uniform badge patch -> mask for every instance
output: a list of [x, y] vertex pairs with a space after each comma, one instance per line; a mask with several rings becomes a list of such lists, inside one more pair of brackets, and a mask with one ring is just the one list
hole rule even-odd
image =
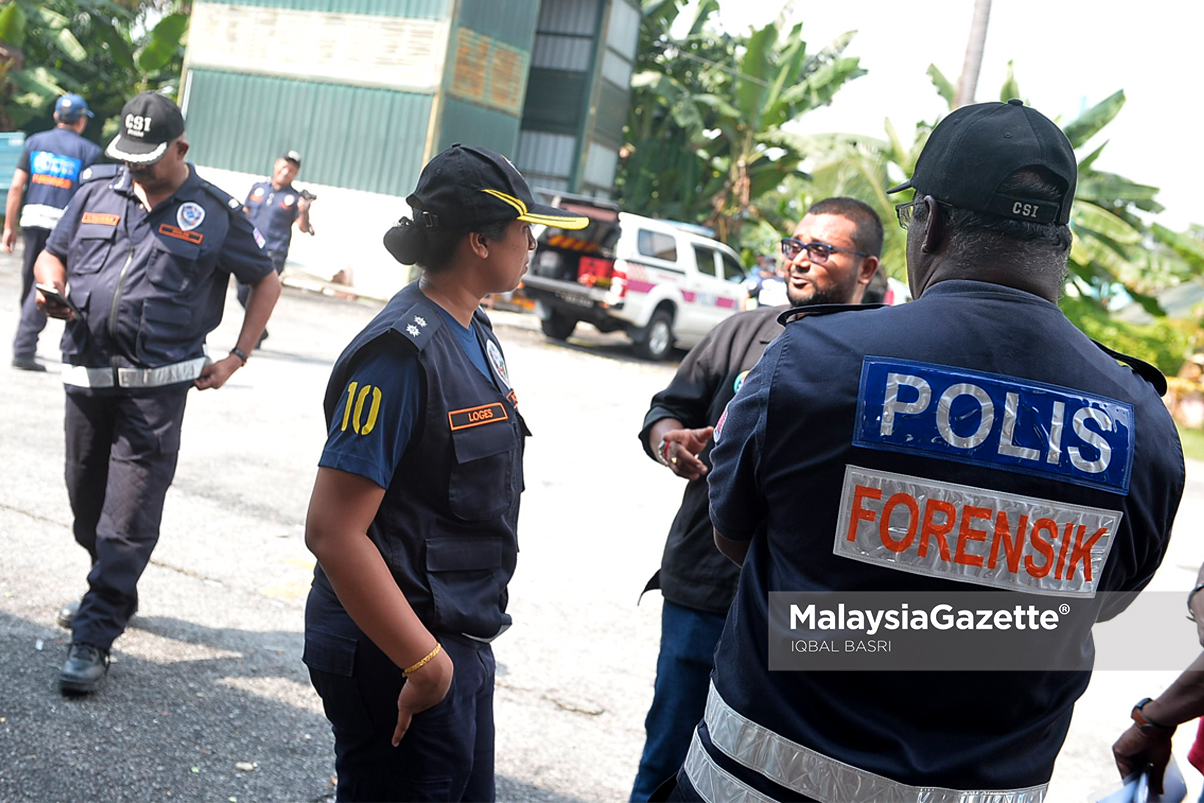
[[494, 402], [476, 407], [448, 412], [450, 429], [453, 431], [475, 427], [509, 419], [503, 404]]
[[287, 207], [292, 206], [295, 201], [295, 196], [291, 195], [285, 195], [284, 202], [284, 206]]
[[205, 217], [205, 211], [200, 205], [194, 202], [186, 202], [180, 206], [177, 212], [177, 223], [180, 229], [184, 231], [190, 231], [200, 226]]
[[495, 343], [491, 341], [487, 341], [486, 352], [493, 367], [498, 376], [508, 389], [510, 387], [510, 382], [506, 365], [499, 349]]
[[253, 237], [259, 248], [262, 249], [265, 247], [266, 240], [265, 239], [256, 227], [253, 227]]
[[198, 232], [185, 231], [169, 224], [164, 223], [159, 226], [158, 232], [163, 235], [200, 245], [203, 241], [204, 235]]
[[81, 224], [99, 224], [109, 226], [117, 226], [120, 220], [120, 216], [112, 214], [89, 212], [84, 212], [81, 217]]
[[749, 372], [747, 369], [737, 376], [733, 384], [733, 393], [738, 393], [743, 383]]
[[256, 187], [251, 195], [255, 199], [261, 199], [264, 194], [264, 189], [261, 187]]

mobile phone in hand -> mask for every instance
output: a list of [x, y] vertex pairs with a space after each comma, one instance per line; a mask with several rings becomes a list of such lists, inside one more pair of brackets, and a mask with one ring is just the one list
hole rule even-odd
[[68, 308], [77, 316], [82, 316], [81, 310], [67, 297], [60, 293], [56, 287], [38, 282], [35, 286], [38, 291], [42, 292], [47, 301], [54, 304]]

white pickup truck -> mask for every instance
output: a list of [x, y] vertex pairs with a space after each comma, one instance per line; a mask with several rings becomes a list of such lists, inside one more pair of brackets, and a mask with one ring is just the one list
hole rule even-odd
[[709, 237], [702, 227], [649, 218], [620, 211], [615, 203], [561, 194], [553, 197], [553, 204], [591, 218], [590, 226], [577, 232], [545, 227], [535, 232], [539, 245], [523, 285], [525, 294], [536, 301], [544, 334], [555, 339], [567, 339], [579, 321], [587, 321], [603, 332], [623, 330], [630, 337], [639, 356], [656, 361], [668, 357], [674, 346], [688, 348], [698, 343], [719, 321], [744, 308], [747, 294], [743, 284], [747, 274], [731, 248]]

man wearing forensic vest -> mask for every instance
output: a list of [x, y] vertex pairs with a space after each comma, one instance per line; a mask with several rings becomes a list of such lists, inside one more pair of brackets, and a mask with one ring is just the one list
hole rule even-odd
[[716, 427], [708, 496], [718, 548], [743, 565], [737, 594], [717, 648], [708, 705], [669, 800], [965, 801], [1040, 802], [1094, 660], [1090, 624], [1116, 615], [1150, 579], [1164, 555], [1185, 479], [1176, 429], [1158, 397], [1166, 382], [1153, 367], [1100, 348], [1074, 328], [1057, 307], [1072, 237], [1067, 227], [1078, 170], [1071, 144], [1051, 120], [1016, 100], [963, 106], [934, 129], [910, 180], [891, 191], [914, 189], [913, 201], [898, 206], [899, 223], [908, 230], [908, 271], [915, 302], [897, 307], [795, 316], [753, 369]]
[[17, 239], [18, 219], [24, 242], [19, 324], [13, 345], [13, 366], [21, 370], [44, 372], [46, 367], [36, 359], [38, 338], [46, 324], [46, 315], [36, 307], [33, 268], [53, 229], [79, 187], [81, 173], [100, 157], [100, 147], [81, 136], [93, 113], [80, 95], [66, 94], [56, 100], [54, 115], [55, 128], [32, 135], [27, 139], [7, 195], [4, 226], [0, 241], [6, 252], [12, 253]]

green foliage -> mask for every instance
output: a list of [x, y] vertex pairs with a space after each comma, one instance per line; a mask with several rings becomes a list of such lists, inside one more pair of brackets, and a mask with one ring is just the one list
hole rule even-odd
[[783, 32], [776, 21], [742, 36], [709, 32], [706, 23], [719, 6], [717, 0], [699, 3], [683, 37], [673, 37], [671, 29], [687, 7], [684, 0], [646, 0], [624, 149], [616, 182], [624, 207], [638, 213], [706, 224], [716, 230], [719, 239], [739, 244], [744, 223], [755, 229], [761, 221], [761, 200], [797, 172], [806, 151], [799, 148], [800, 140], [781, 129], [784, 124], [828, 102], [845, 83], [864, 74], [857, 60], [843, 55], [854, 33], [843, 34], [818, 53], [809, 53], [799, 25]]
[[1176, 375], [1187, 356], [1192, 330], [1197, 328], [1195, 322], [1173, 321], [1162, 317], [1149, 324], [1132, 324], [1115, 319], [1095, 300], [1079, 296], [1066, 295], [1060, 302], [1061, 309], [1076, 326], [1090, 337], [1114, 349], [1154, 364], [1165, 374]]
[[84, 96], [97, 118], [84, 135], [100, 140], [116, 126], [106, 119], [117, 115], [126, 99], [149, 88], [174, 94], [181, 73], [190, 0], [5, 0], [0, 6], [0, 40], [12, 46], [19, 31], [11, 20], [25, 18], [21, 59], [7, 62], [0, 51], [0, 130], [24, 129], [32, 131], [50, 127], [54, 98], [68, 91]]

